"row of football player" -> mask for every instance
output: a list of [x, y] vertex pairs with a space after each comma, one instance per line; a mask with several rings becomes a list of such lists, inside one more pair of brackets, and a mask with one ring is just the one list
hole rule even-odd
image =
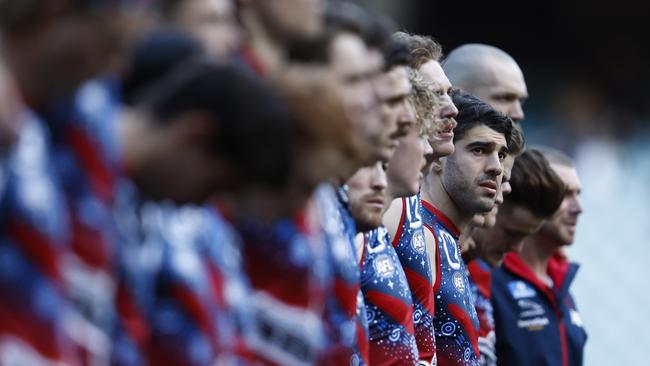
[[[215, 361], [278, 364], [411, 364], [436, 362], [441, 365], [491, 364], [498, 355], [500, 364], [580, 364], [585, 335], [567, 288], [576, 271], [556, 249], [571, 242], [579, 212], [579, 182], [569, 159], [548, 149], [523, 149], [521, 105], [528, 95], [521, 70], [507, 53], [487, 45], [465, 45], [453, 51], [443, 62], [441, 46], [428, 37], [391, 32], [386, 20], [348, 2], [329, 2], [325, 12], [318, 1], [162, 1], [159, 8], [131, 1], [119, 7], [95, 1], [62, 2], [57, 5], [3, 0], [0, 16], [8, 72], [3, 80], [2, 131], [2, 286], [2, 364], [209, 364]], [[112, 61], [116, 35], [133, 30], [128, 39], [141, 38], [152, 14], [175, 29], [160, 28], [139, 40], [120, 78], [102, 68]], [[10, 78], [21, 92], [11, 90]]]

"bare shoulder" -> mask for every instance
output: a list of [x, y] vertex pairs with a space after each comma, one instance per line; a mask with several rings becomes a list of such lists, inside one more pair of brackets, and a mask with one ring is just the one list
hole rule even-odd
[[429, 227], [425, 226], [423, 231], [424, 231], [425, 240], [427, 251], [429, 258], [429, 262], [431, 267], [432, 279], [434, 284], [436, 280], [437, 272], [438, 272], [436, 267], [438, 262], [437, 259], [437, 251], [438, 247], [437, 242], [435, 236], [433, 232]]
[[360, 263], [363, 256], [364, 246], [365, 242], [363, 233], [358, 233], [354, 238], [354, 243], [357, 260]]
[[384, 214], [383, 219], [383, 223], [387, 230], [392, 241], [399, 228], [400, 223], [403, 209], [403, 200], [400, 198], [395, 198], [391, 203], [388, 209]]

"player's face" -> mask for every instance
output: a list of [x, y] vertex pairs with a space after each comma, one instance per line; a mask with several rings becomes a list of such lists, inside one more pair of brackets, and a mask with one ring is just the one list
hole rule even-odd
[[567, 191], [560, 207], [553, 217], [546, 222], [539, 232], [557, 242], [558, 246], [565, 245], [569, 245], [573, 242], [577, 223], [578, 217], [582, 212], [582, 206], [580, 198], [581, 188], [581, 183], [575, 168], [563, 166], [555, 164], [550, 164], [553, 169], [567, 186]]
[[506, 254], [510, 251], [519, 252], [525, 238], [535, 233], [541, 226], [544, 220], [535, 216], [528, 210], [519, 206], [512, 206], [501, 210], [497, 216], [496, 224], [490, 228], [476, 228], [473, 234], [475, 252], [491, 266], [496, 267], [501, 265]]
[[339, 78], [341, 89], [341, 93], [348, 116], [353, 126], [353, 132], [359, 143], [360, 156], [363, 164], [369, 164], [383, 158], [387, 160], [382, 154], [385, 150], [382, 138], [385, 134], [380, 113], [380, 106], [377, 96], [374, 83], [381, 70], [381, 58], [371, 53], [359, 36], [351, 33], [342, 33], [334, 37], [330, 49], [330, 63], [334, 73]]
[[322, 17], [324, 8], [324, 1], [320, 0], [252, 0], [253, 5], [257, 7], [259, 13], [269, 29], [277, 36], [286, 40], [305, 39], [316, 37], [322, 30], [323, 26], [323, 21]]
[[[502, 182], [494, 206], [489, 213], [475, 215], [473, 219], [473, 224], [477, 227], [489, 228], [495, 225], [499, 208], [504, 201], [504, 197], [511, 193], [510, 177], [515, 158], [511, 155], [507, 155], [503, 162], [503, 171]], [[477, 219], [479, 216], [483, 217]]]
[[381, 104], [381, 111], [383, 126], [382, 144], [385, 151], [382, 151], [382, 158], [388, 159], [397, 145], [400, 138], [406, 135], [415, 123], [415, 112], [413, 107], [408, 98], [411, 94], [412, 88], [407, 75], [406, 67], [402, 66], [397, 66], [379, 76], [376, 84], [377, 94]]
[[349, 189], [349, 204], [352, 215], [356, 223], [358, 231], [363, 232], [373, 229], [381, 225], [384, 208], [386, 204], [386, 193], [387, 183], [384, 163], [378, 162], [371, 166], [365, 167], [358, 170], [347, 182]]
[[456, 141], [456, 147], [453, 154], [442, 159], [442, 171], [441, 180], [444, 188], [461, 212], [472, 215], [478, 213], [490, 211], [494, 205], [501, 182], [502, 176], [502, 162], [506, 155], [507, 146], [504, 135], [482, 124], [469, 129], [462, 139]]
[[436, 157], [440, 157], [447, 156], [453, 153], [454, 149], [453, 136], [453, 130], [456, 124], [455, 118], [459, 112], [453, 103], [450, 94], [452, 86], [438, 61], [430, 60], [420, 66], [419, 71], [425, 80], [431, 83], [434, 92], [439, 98], [439, 112], [437, 117], [443, 122], [443, 128], [435, 133], [431, 138], [431, 144], [433, 147]]
[[234, 6], [231, 0], [193, 0], [183, 2], [176, 17], [178, 23], [190, 30], [201, 42], [210, 55], [220, 58], [225, 58], [239, 45], [240, 39], [240, 30], [235, 18]]
[[[17, 59], [11, 60], [11, 52], [7, 52], [8, 57], [16, 67], [16, 79], [25, 93], [32, 99], [42, 102], [46, 99], [56, 99], [67, 96], [83, 82], [107, 71], [115, 65], [115, 60], [120, 57], [132, 28], [129, 22], [130, 18], [114, 9], [108, 9], [91, 15], [83, 11], [63, 10], [52, 19], [48, 19], [37, 26], [33, 26], [29, 36], [30, 50], [27, 57], [31, 60]], [[146, 14], [142, 14], [142, 22], [146, 24]]]
[[388, 165], [387, 173], [388, 181], [388, 190], [392, 198], [413, 196], [418, 193], [424, 181], [424, 177], [428, 174], [427, 169], [428, 166], [427, 161], [429, 156], [433, 154], [433, 150], [426, 136], [421, 136], [415, 128], [411, 128], [406, 136], [402, 137]]
[[482, 100], [488, 103], [496, 110], [507, 115], [515, 122], [520, 122], [525, 118], [522, 106], [528, 97], [527, 87], [521, 70], [517, 64], [511, 61], [502, 61], [492, 60], [489, 65], [494, 75], [498, 75], [487, 85], [479, 87], [474, 91], [476, 96]]

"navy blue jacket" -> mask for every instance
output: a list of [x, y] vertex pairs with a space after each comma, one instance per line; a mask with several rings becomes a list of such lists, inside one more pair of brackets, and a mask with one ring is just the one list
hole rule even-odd
[[539, 280], [523, 260], [516, 253], [508, 253], [502, 267], [492, 271], [492, 300], [495, 321], [497, 361], [498, 365], [539, 366], [575, 366], [583, 364], [583, 350], [587, 337], [574, 302], [568, 291], [578, 269], [578, 265], [557, 257], [551, 259], [548, 266], [548, 273], [554, 284], [552, 288]]

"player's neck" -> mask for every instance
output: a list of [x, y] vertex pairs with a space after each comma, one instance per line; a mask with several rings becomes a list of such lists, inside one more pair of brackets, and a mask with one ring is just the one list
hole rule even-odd
[[254, 51], [255, 55], [262, 64], [267, 75], [274, 75], [281, 69], [285, 61], [286, 55], [284, 46], [280, 40], [274, 38], [269, 30], [261, 23], [259, 19], [249, 12], [242, 13], [242, 21], [248, 33], [248, 46]]
[[455, 225], [458, 230], [463, 231], [471, 219], [471, 215], [463, 212], [454, 202], [444, 188], [439, 178], [437, 177], [429, 177], [425, 183], [421, 192], [423, 200], [431, 204], [442, 213]]
[[533, 236], [525, 239], [520, 256], [531, 269], [539, 279], [545, 282], [548, 281], [548, 277], [547, 270], [549, 261], [556, 251], [556, 248], [537, 236]]

